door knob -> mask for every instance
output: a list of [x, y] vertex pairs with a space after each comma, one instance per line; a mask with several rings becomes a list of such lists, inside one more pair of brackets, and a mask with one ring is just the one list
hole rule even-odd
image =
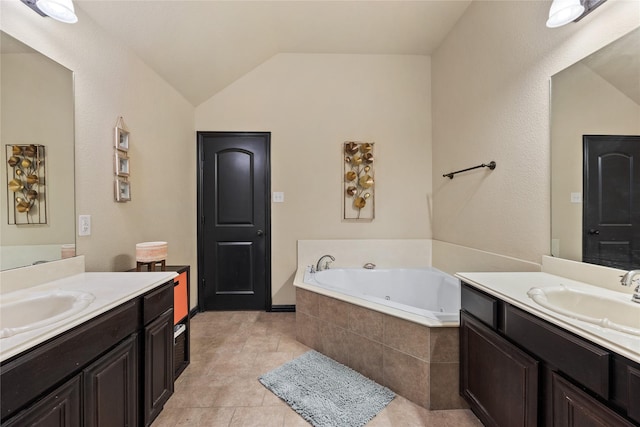
[[588, 234], [591, 235], [599, 235], [600, 233], [600, 231], [596, 229], [589, 229]]
[[257, 233], [257, 235], [261, 237], [262, 236], [264, 235], [264, 231], [262, 230], [258, 230]]

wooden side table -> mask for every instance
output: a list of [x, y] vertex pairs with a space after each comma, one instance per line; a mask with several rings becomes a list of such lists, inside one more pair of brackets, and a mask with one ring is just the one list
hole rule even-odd
[[[128, 270], [131, 271], [146, 272], [141, 267], [146, 267], [148, 271], [155, 271], [155, 265], [159, 263], [163, 271], [174, 271], [179, 274], [174, 280], [174, 381], [179, 376], [190, 363], [190, 266], [171, 266], [165, 265], [165, 260], [154, 263], [137, 263], [136, 269]], [[175, 335], [179, 330], [184, 330], [180, 334]]]
[[141, 267], [146, 267], [148, 272], [149, 271], [156, 271], [156, 267], [159, 263], [160, 269], [160, 271], [166, 271], [166, 260], [162, 259], [164, 260], [149, 262], [143, 262], [137, 261], [136, 270], [137, 272], [143, 271]]

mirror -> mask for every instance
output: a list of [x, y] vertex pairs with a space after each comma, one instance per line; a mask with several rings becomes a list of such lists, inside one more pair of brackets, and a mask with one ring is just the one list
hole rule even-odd
[[[629, 270], [640, 268], [640, 169], [640, 157], [636, 157], [635, 164], [625, 149], [617, 149], [616, 156], [600, 156], [596, 163], [589, 162], [591, 140], [620, 140], [619, 136], [631, 137], [625, 139], [636, 153], [640, 152], [640, 112], [640, 27], [552, 77], [551, 86], [551, 255], [561, 258], [593, 263]], [[625, 209], [614, 210], [613, 220], [603, 219], [602, 209], [608, 209], [613, 202], [603, 195], [606, 191], [601, 189], [596, 198], [589, 173], [615, 157], [610, 165], [615, 175], [626, 177], [627, 182], [611, 181], [612, 198], [627, 200]], [[589, 211], [595, 208], [599, 216], [599, 224], [604, 227], [614, 224], [625, 230], [621, 237], [607, 238], [598, 226], [589, 227]], [[605, 256], [590, 258], [590, 251], [594, 250], [601, 254], [615, 246], [620, 250], [618, 259], [610, 262]], [[601, 206], [597, 207], [598, 200], [604, 200]], [[590, 166], [583, 168], [583, 162]]]
[[[0, 30], [0, 132], [2, 167], [0, 175], [0, 269], [3, 270], [56, 260], [75, 254], [74, 122], [73, 72], [55, 62], [9, 35]], [[29, 189], [37, 192], [23, 195], [27, 175], [38, 181], [37, 185]], [[34, 208], [26, 212], [24, 206], [17, 208], [18, 203], [30, 197], [37, 202]], [[36, 156], [31, 156], [33, 149], [28, 147], [38, 147]], [[35, 173], [33, 166], [36, 162], [41, 167]], [[18, 155], [12, 160], [13, 153]], [[12, 183], [13, 178], [19, 179]]]

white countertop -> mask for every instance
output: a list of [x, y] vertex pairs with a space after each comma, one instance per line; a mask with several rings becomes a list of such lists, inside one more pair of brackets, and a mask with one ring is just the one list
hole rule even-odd
[[[571, 318], [547, 309], [537, 304], [527, 296], [527, 291], [534, 287], [542, 288], [563, 285], [577, 289], [585, 290], [597, 295], [629, 301], [632, 297], [629, 293], [613, 291], [546, 273], [536, 272], [500, 272], [498, 273], [457, 273], [456, 276], [465, 282], [485, 292], [541, 318], [547, 321], [634, 361], [640, 363], [640, 337], [601, 327], [594, 324]], [[640, 327], [640, 318], [638, 318], [638, 327]]]
[[175, 272], [164, 271], [166, 272], [122, 272], [82, 273], [29, 288], [1, 295], [2, 299], [15, 297], [22, 293], [37, 292], [55, 289], [87, 292], [92, 294], [95, 298], [87, 307], [78, 313], [60, 321], [44, 327], [14, 335], [0, 340], [0, 361], [3, 361], [64, 332], [116, 307], [163, 284], [177, 276]]

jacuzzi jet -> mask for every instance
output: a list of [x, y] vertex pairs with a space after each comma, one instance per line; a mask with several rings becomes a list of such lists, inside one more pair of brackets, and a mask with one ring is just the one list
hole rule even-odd
[[386, 301], [387, 300], [390, 300], [391, 299], [390, 296], [385, 296]]

